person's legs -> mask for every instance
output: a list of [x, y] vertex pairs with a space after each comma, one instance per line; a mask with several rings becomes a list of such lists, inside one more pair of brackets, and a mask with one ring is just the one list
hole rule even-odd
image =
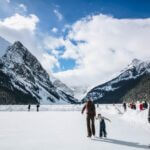
[[103, 134], [103, 130], [100, 124], [100, 128], [99, 137], [101, 138]]
[[106, 127], [104, 125], [103, 129], [104, 137], [107, 137]]
[[87, 121], [87, 134], [88, 132], [87, 136], [90, 137], [91, 137], [91, 131], [90, 122], [90, 118], [87, 114], [86, 123]]
[[91, 123], [92, 127], [92, 133], [94, 137], [95, 135], [95, 123], [94, 116], [91, 117], [91, 121], [92, 125]]

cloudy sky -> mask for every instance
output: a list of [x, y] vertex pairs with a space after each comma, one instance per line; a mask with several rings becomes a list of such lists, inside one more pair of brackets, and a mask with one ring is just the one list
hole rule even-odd
[[56, 77], [60, 79], [69, 86], [82, 86], [80, 85], [94, 86], [102, 83], [110, 79], [129, 64], [135, 58], [146, 60], [150, 59], [150, 0], [80, 0], [0, 0], [0, 36], [12, 43], [17, 40], [21, 41], [39, 60], [43, 66], [49, 73], [53, 73]]

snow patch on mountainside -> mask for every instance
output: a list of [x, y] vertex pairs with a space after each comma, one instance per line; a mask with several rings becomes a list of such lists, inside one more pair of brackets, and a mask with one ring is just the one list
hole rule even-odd
[[72, 89], [58, 79], [56, 78], [51, 74], [50, 77], [50, 79], [52, 83], [55, 87], [61, 91], [65, 92], [67, 94], [72, 96], [73, 97], [74, 97], [74, 93]]
[[77, 98], [80, 102], [84, 96], [85, 97], [88, 92], [88, 90], [89, 92], [91, 88], [88, 86], [72, 86], [71, 89], [72, 89], [74, 93], [74, 97]]

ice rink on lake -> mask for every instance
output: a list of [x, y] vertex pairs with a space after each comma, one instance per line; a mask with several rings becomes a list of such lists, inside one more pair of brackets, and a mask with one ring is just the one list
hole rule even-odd
[[[108, 135], [107, 139], [101, 139], [97, 137], [90, 139], [86, 137], [86, 132], [85, 115], [81, 115], [80, 109], [81, 111], [82, 106], [76, 106], [72, 105], [70, 106], [64, 105], [66, 106], [61, 105], [59, 106], [40, 106], [40, 112], [36, 112], [35, 106], [32, 106], [31, 112], [27, 112], [27, 106], [0, 106], [0, 150], [63, 150], [120, 150], [143, 150], [148, 149], [148, 145], [150, 144], [150, 127], [146, 119], [147, 110], [143, 111], [143, 112], [128, 110], [128, 112], [124, 114], [120, 114], [118, 110], [111, 105], [103, 105], [97, 108], [97, 112], [101, 112], [105, 116], [109, 118], [112, 122], [111, 123], [107, 122], [107, 129]], [[98, 137], [98, 132], [99, 126], [96, 120], [96, 132]], [[122, 111], [119, 105], [118, 108]]]

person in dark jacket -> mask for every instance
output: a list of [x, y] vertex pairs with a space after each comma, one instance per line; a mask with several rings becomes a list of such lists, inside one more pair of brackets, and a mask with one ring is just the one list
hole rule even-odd
[[127, 105], [126, 102], [123, 102], [123, 105], [124, 111], [125, 113], [127, 109]]
[[31, 107], [30, 103], [28, 106], [28, 111], [30, 111]]
[[94, 103], [90, 100], [92, 99], [88, 99], [88, 100], [84, 106], [82, 110], [82, 115], [86, 109], [86, 116], [87, 114], [86, 118], [87, 128], [87, 133], [88, 133], [87, 137], [91, 137], [92, 135], [95, 136], [95, 121], [96, 111]]
[[37, 113], [39, 110], [40, 104], [39, 103], [35, 106], [37, 107]]
[[104, 137], [102, 136], [107, 137], [106, 127], [105, 120], [110, 121], [108, 122], [112, 122], [107, 118], [105, 117], [100, 114], [97, 114], [99, 115], [95, 118], [98, 119], [100, 122], [100, 128], [99, 137], [101, 138]]
[[150, 105], [149, 103], [149, 107], [148, 116], [148, 121], [150, 124]]
[[148, 104], [147, 101], [144, 101], [143, 106], [144, 109], [147, 109], [148, 108]]

